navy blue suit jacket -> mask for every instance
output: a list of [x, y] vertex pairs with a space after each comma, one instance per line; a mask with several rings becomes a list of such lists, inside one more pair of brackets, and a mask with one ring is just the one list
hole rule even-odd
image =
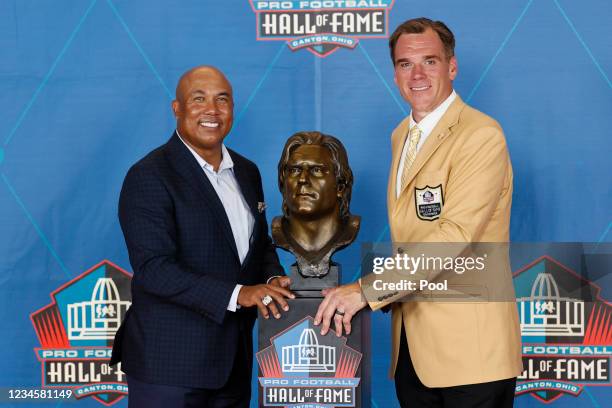
[[252, 329], [256, 315], [256, 308], [243, 308], [234, 313], [226, 310], [236, 284], [251, 285], [265, 282], [271, 276], [284, 274], [268, 234], [265, 212], [259, 212], [258, 203], [264, 201], [261, 177], [255, 164], [229, 149], [234, 165], [234, 174], [255, 221], [248, 254], [241, 266], [228, 218], [215, 190], [191, 153], [175, 133], [168, 142], [150, 153], [130, 169], [123, 184], [119, 204], [119, 217], [134, 274], [132, 282], [132, 303], [115, 338], [111, 364], [122, 361], [122, 370], [141, 381], [158, 384], [214, 389], [223, 386], [228, 379], [238, 347], [245, 347], [248, 357], [252, 360]]

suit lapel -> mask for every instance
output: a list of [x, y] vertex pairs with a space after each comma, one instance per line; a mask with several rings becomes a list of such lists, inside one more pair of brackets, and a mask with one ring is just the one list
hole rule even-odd
[[258, 214], [256, 193], [252, 184], [249, 180], [248, 170], [246, 168], [242, 158], [229, 149], [228, 148], [234, 164], [234, 176], [235, 176], [243, 196], [249, 207], [253, 216], [256, 218], [257, 214]]
[[245, 165], [244, 159], [228, 148], [234, 164], [234, 175], [237, 181], [242, 194], [249, 208], [254, 219], [253, 232], [249, 240], [249, 250], [242, 264], [242, 269], [247, 265], [251, 255], [253, 246], [252, 243], [259, 239], [257, 234], [260, 229], [258, 224], [260, 221], [257, 198], [255, 189], [256, 187], [250, 179], [246, 165]]
[[403, 147], [408, 136], [408, 128], [410, 121], [409, 117], [404, 120], [393, 134], [391, 142], [392, 144], [392, 163], [390, 171], [388, 190], [388, 206], [391, 211], [394, 208], [397, 200], [396, 188], [397, 182], [397, 174], [399, 165], [401, 158]]
[[[422, 147], [409, 170], [405, 185], [399, 195], [403, 195], [405, 189], [416, 176], [424, 165], [438, 148], [451, 133], [450, 128], [458, 122], [459, 114], [465, 105], [458, 95], [434, 128]], [[404, 146], [402, 145], [400, 149]]]
[[167, 144], [168, 157], [176, 170], [186, 181], [190, 185], [203, 196], [203, 203], [208, 206], [214, 215], [214, 219], [218, 222], [223, 232], [223, 235], [230, 246], [237, 260], [239, 261], [238, 253], [230, 223], [224, 208], [217, 194], [203, 170], [191, 153], [179, 138], [175, 132], [170, 140]]

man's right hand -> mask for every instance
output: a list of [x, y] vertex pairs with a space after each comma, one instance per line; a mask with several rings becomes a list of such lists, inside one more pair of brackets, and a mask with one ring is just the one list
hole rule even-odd
[[[257, 306], [259, 309], [263, 317], [267, 319], [269, 318], [269, 311], [277, 319], [281, 317], [277, 304], [285, 311], [289, 311], [289, 307], [285, 299], [286, 298], [294, 299], [296, 297], [287, 289], [279, 286], [268, 284], [257, 284], [259, 285], [247, 286], [243, 286], [239, 292], [237, 302], [241, 307], [248, 307]], [[266, 306], [263, 301], [266, 296], [270, 296], [273, 300]]]

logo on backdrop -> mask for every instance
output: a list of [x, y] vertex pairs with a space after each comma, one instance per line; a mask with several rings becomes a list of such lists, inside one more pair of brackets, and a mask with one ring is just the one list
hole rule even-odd
[[524, 371], [517, 381], [516, 394], [520, 395], [528, 393], [542, 402], [549, 403], [565, 395], [578, 396], [585, 386], [611, 386], [610, 361], [612, 357], [612, 305], [599, 297], [600, 288], [550, 257], [544, 256], [515, 273], [514, 280], [516, 289], [523, 344], [523, 361]]
[[271, 339], [271, 346], [257, 353], [256, 357], [263, 376], [258, 379], [263, 390], [262, 397], [264, 406], [290, 406], [294, 408], [317, 408], [341, 406], [346, 407], [355, 407], [355, 390], [361, 380], [355, 376], [363, 355], [346, 345], [346, 337], [339, 338], [334, 335], [319, 336], [311, 316], [307, 316]]
[[52, 303], [31, 314], [30, 318], [42, 347], [33, 349], [42, 366], [42, 387], [72, 388], [77, 399], [91, 397], [108, 406], [117, 402], [127, 395], [127, 385], [125, 375], [120, 369], [120, 364], [114, 367], [107, 366], [111, 355], [114, 336], [127, 310], [131, 306], [130, 274], [108, 261], [103, 261], [60, 287], [51, 293]]
[[320, 57], [326, 57], [340, 48], [354, 49], [360, 39], [377, 38], [387, 38], [389, 14], [395, 0], [365, 0], [279, 1], [263, 1], [249, 0], [257, 19], [256, 23], [257, 41], [286, 41], [289, 48], [293, 51], [305, 49]]

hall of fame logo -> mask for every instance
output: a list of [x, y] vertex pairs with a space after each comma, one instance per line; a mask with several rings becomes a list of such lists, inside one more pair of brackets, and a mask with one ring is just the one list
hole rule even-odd
[[293, 51], [299, 50], [304, 48], [320, 57], [325, 57], [342, 47], [348, 49], [353, 49], [357, 46], [359, 39], [374, 38], [387, 38], [389, 14], [395, 0], [356, 0], [286, 1], [264, 1], [250, 0], [251, 6], [256, 15], [257, 41], [286, 41], [289, 48]]
[[271, 346], [257, 353], [256, 358], [263, 377], [259, 377], [259, 383], [263, 390], [262, 395], [263, 406], [273, 406], [303, 408], [343, 407], [355, 407], [356, 392], [360, 379], [355, 377], [363, 354], [346, 345], [347, 338], [333, 335], [320, 336], [311, 316], [307, 316], [282, 332], [270, 339]]
[[41, 364], [42, 386], [52, 388], [72, 388], [76, 398], [92, 397], [106, 406], [113, 405], [127, 395], [127, 384], [125, 376], [118, 365], [114, 367], [107, 366], [111, 356], [114, 337], [131, 302], [131, 294], [130, 289], [131, 275], [109, 261], [103, 261], [60, 287], [51, 293], [52, 303], [31, 314], [30, 317], [41, 346], [33, 350]]
[[543, 256], [514, 274], [514, 277], [523, 343], [522, 347], [524, 371], [517, 381], [516, 395], [529, 394], [544, 403], [550, 403], [564, 395], [578, 396], [585, 386], [611, 386], [610, 361], [612, 357], [612, 305], [600, 297], [600, 288], [550, 257]]
[[428, 221], [432, 221], [439, 218], [444, 204], [444, 197], [441, 183], [440, 185], [433, 187], [427, 186], [420, 188], [415, 187], [415, 206], [417, 217], [422, 220]]

